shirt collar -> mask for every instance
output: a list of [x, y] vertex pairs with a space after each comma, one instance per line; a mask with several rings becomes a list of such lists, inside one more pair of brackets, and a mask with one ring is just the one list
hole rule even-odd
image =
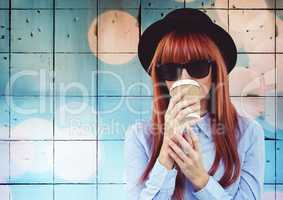
[[208, 137], [210, 138], [211, 136], [211, 132], [210, 119], [210, 115], [208, 111], [206, 114], [202, 116], [198, 122], [197, 121], [196, 125], [198, 128], [199, 129]]

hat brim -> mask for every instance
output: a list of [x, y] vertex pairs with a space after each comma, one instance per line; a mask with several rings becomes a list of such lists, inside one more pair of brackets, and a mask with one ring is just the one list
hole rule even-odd
[[[154, 54], [157, 46], [162, 37], [167, 33], [181, 26], [178, 22], [171, 22], [164, 20], [158, 20], [152, 24], [143, 32], [139, 41], [138, 48], [138, 56], [141, 63], [146, 72], [149, 74], [148, 69]], [[214, 23], [210, 23], [205, 25], [205, 33], [209, 35], [216, 44], [218, 46], [227, 68], [227, 73], [230, 73], [235, 66], [237, 58], [237, 51], [236, 46], [230, 34], [225, 31], [222, 27]], [[193, 24], [186, 24], [185, 28], [186, 26], [189, 29], [195, 28], [190, 31], [195, 31], [201, 25]]]

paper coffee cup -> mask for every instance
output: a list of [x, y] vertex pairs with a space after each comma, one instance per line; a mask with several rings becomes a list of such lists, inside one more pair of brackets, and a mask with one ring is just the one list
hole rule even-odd
[[[200, 104], [201, 93], [200, 86], [197, 81], [196, 81], [189, 79], [181, 79], [183, 80], [178, 80], [174, 82], [169, 91], [171, 97], [183, 91], [184, 90], [185, 94], [181, 101], [187, 99], [185, 100], [189, 100], [193, 98], [197, 98], [197, 103]], [[199, 118], [200, 118], [200, 110], [197, 111], [189, 114], [188, 114], [186, 118], [188, 119], [194, 118], [192, 119]]]

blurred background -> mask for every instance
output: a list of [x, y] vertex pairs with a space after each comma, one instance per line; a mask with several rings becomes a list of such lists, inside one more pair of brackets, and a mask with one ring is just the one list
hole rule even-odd
[[0, 200], [45, 200], [82, 199], [86, 200], [101, 199], [125, 199], [124, 188], [125, 184], [124, 171], [123, 144], [127, 127], [138, 121], [151, 119], [152, 84], [150, 78], [143, 70], [137, 56], [137, 46], [140, 35], [151, 23], [162, 18], [173, 9], [185, 7], [197, 8], [205, 12], [218, 24], [231, 34], [235, 40], [238, 50], [237, 65], [229, 76], [230, 82], [230, 96], [240, 113], [254, 118], [262, 125], [265, 131], [266, 158], [265, 185], [265, 200], [283, 199], [283, 80], [283, 0], [275, 0], [119, 0], [0, 0]]

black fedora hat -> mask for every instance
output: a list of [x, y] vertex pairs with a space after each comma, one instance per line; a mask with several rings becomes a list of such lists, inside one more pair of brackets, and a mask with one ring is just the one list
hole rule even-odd
[[157, 46], [162, 37], [167, 33], [173, 31], [177, 29], [183, 30], [191, 32], [203, 32], [207, 34], [216, 44], [220, 50], [221, 54], [224, 59], [227, 69], [227, 73], [230, 73], [235, 66], [237, 58], [237, 51], [236, 46], [232, 38], [223, 28], [216, 24], [203, 12], [197, 9], [189, 8], [180, 8], [174, 10], [170, 12], [162, 19], [155, 22], [145, 29], [141, 36], [138, 45], [138, 56], [141, 63], [146, 72], [150, 75], [150, 71], [148, 69], [154, 54]]

